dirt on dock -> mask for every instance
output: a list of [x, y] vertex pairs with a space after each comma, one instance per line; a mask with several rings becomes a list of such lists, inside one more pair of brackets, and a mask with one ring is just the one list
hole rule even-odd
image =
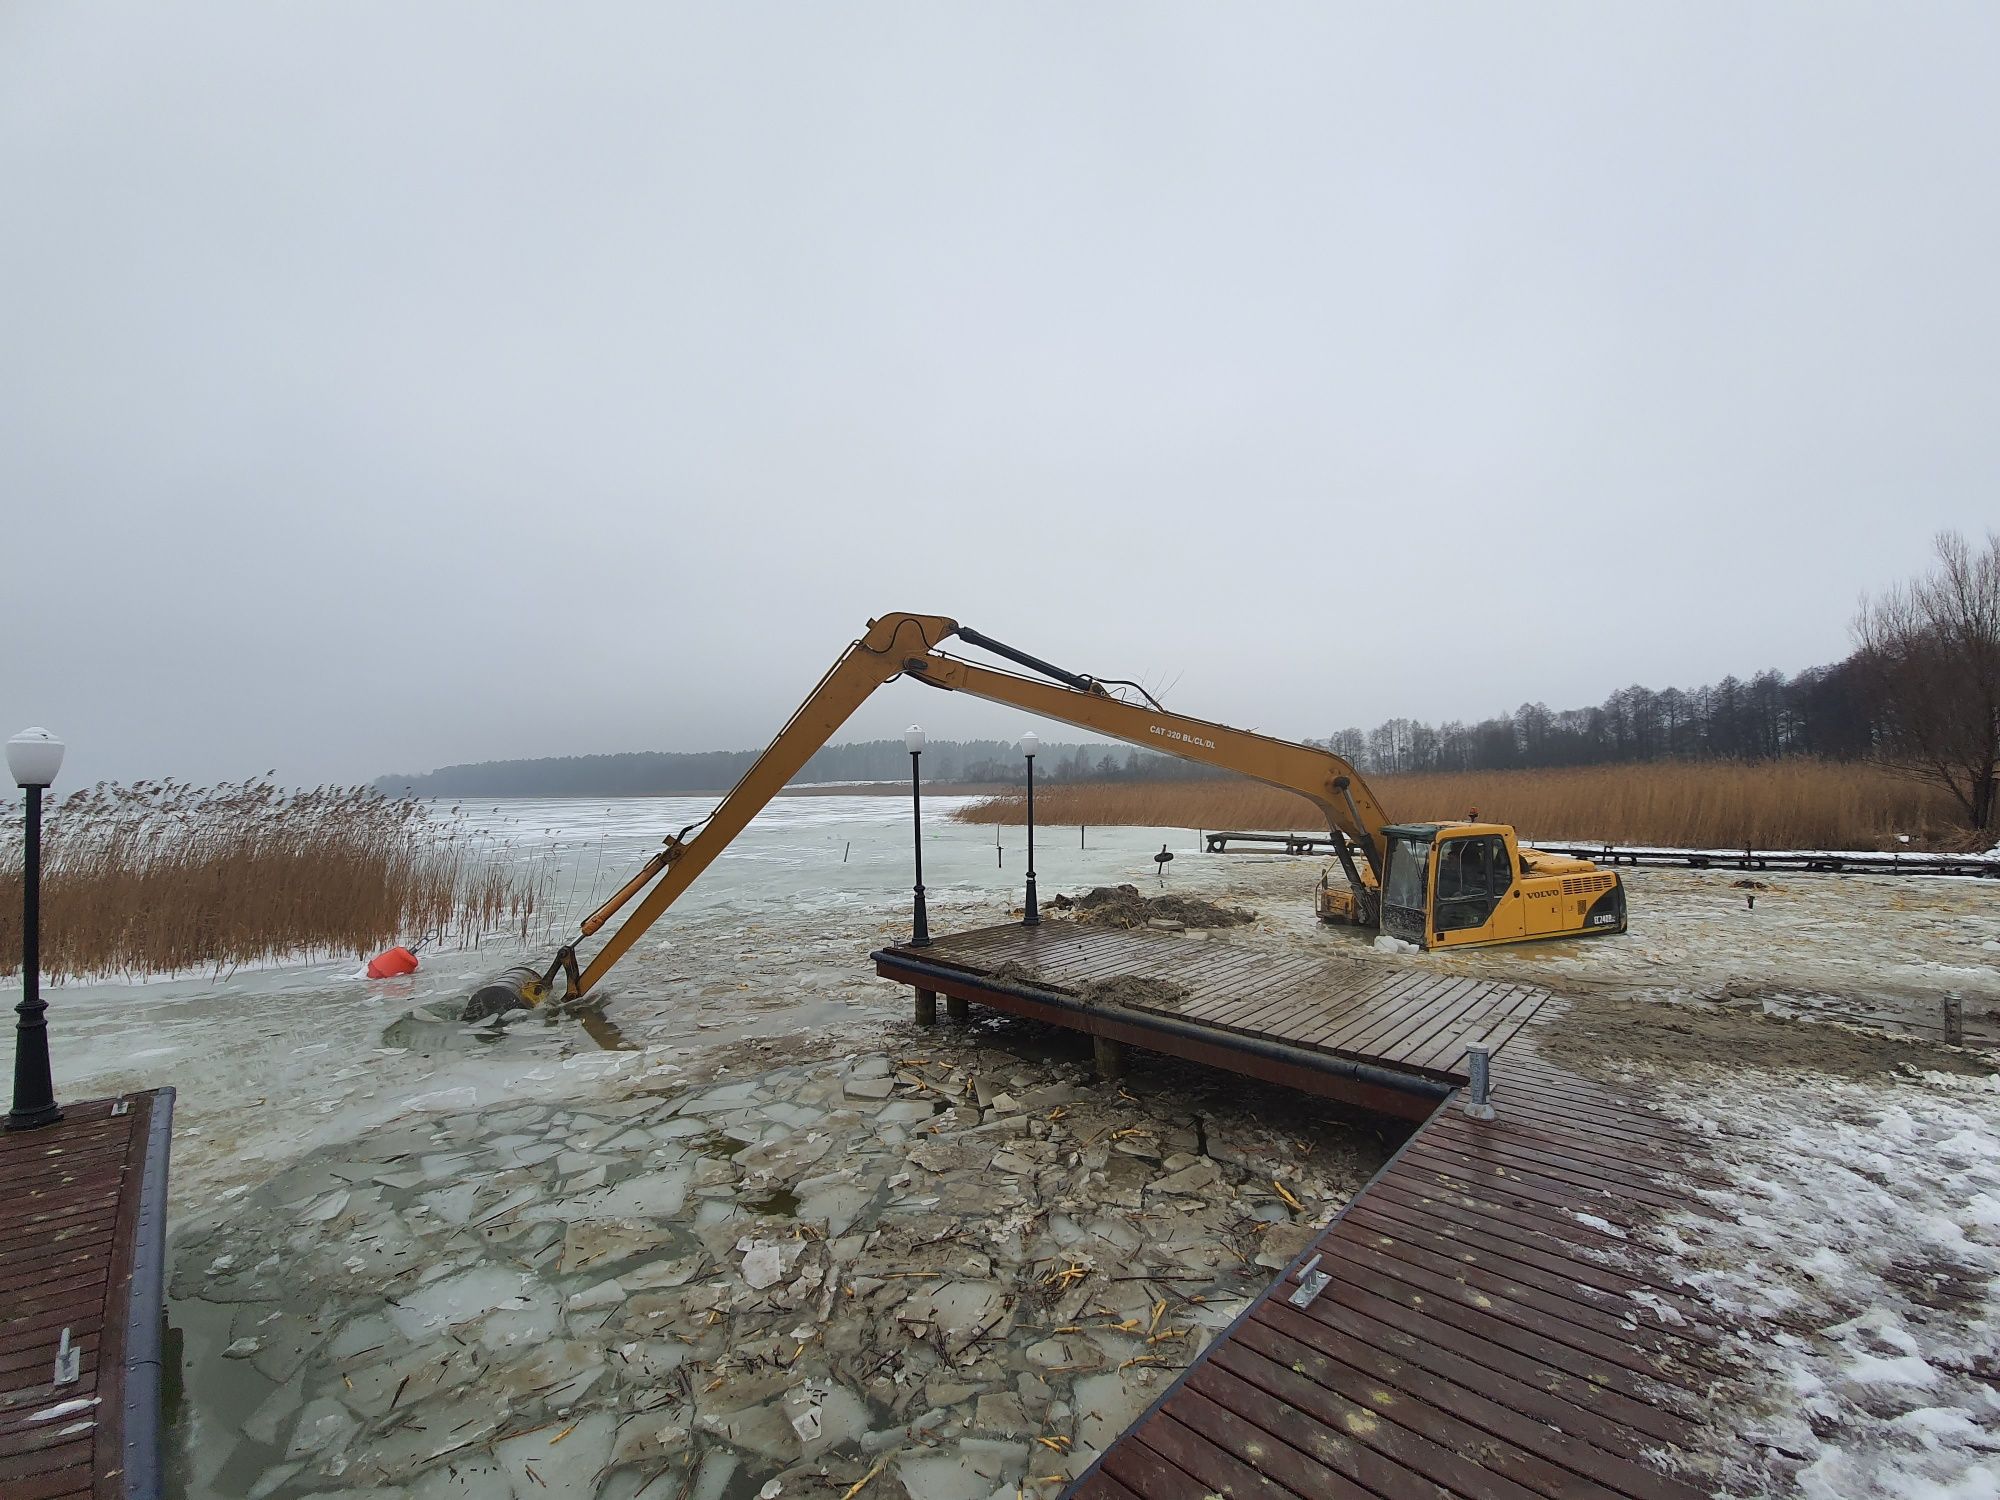
[[1059, 895], [1052, 904], [1059, 910], [1069, 909], [1079, 922], [1130, 929], [1165, 924], [1204, 929], [1245, 925], [1256, 920], [1256, 912], [1180, 895], [1144, 896], [1135, 886], [1127, 884], [1114, 887], [1096, 887], [1073, 900]]

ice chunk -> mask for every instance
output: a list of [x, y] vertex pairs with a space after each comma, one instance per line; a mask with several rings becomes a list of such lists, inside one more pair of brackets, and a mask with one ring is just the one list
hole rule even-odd
[[758, 1240], [745, 1251], [742, 1264], [742, 1274], [746, 1283], [754, 1289], [763, 1289], [777, 1282], [783, 1273], [782, 1259], [778, 1246]]
[[531, 1220], [552, 1219], [571, 1221], [600, 1218], [637, 1217], [669, 1218], [680, 1213], [686, 1201], [690, 1172], [684, 1165], [636, 1176], [614, 1186], [601, 1187], [568, 1198], [534, 1205], [524, 1211], [523, 1217]]
[[446, 1326], [482, 1317], [509, 1304], [518, 1303], [532, 1283], [524, 1273], [495, 1266], [480, 1266], [440, 1280], [411, 1293], [396, 1306], [392, 1315], [398, 1329], [408, 1338], [421, 1339], [436, 1333]]
[[320, 1451], [344, 1445], [358, 1430], [359, 1424], [340, 1402], [330, 1397], [322, 1397], [313, 1401], [301, 1411], [285, 1456], [289, 1459], [298, 1459]]
[[409, 1350], [391, 1359], [356, 1370], [344, 1377], [339, 1393], [350, 1407], [365, 1418], [377, 1418], [393, 1410], [400, 1413], [412, 1404], [454, 1389], [483, 1374], [483, 1364], [475, 1361], [476, 1349], [446, 1341], [443, 1354], [435, 1344]]
[[739, 1463], [735, 1455], [723, 1450], [711, 1450], [703, 1459], [688, 1500], [722, 1500]]
[[446, 1189], [422, 1195], [419, 1201], [443, 1222], [453, 1225], [462, 1225], [469, 1220], [480, 1187], [477, 1182], [467, 1181]]
[[1081, 1414], [1076, 1433], [1078, 1446], [1102, 1450], [1106, 1447], [1152, 1403], [1158, 1391], [1129, 1378], [1137, 1371], [1127, 1371], [1124, 1375], [1114, 1372], [1079, 1377], [1073, 1387], [1073, 1403]]
[[551, 1496], [592, 1495], [598, 1478], [610, 1460], [616, 1420], [609, 1411], [601, 1411], [555, 1429], [530, 1431], [495, 1446], [493, 1455], [512, 1478], [515, 1494], [548, 1492]]
[[568, 1311], [579, 1311], [614, 1306], [625, 1299], [626, 1291], [616, 1279], [608, 1279], [570, 1295], [565, 1305]]
[[[450, 1469], [462, 1474], [477, 1471], [461, 1460], [469, 1456], [461, 1452], [482, 1443], [496, 1431], [505, 1412], [492, 1398], [476, 1396], [425, 1410], [421, 1422], [408, 1422], [368, 1441], [359, 1473], [376, 1472], [393, 1481], [446, 1454], [460, 1455], [450, 1466], [441, 1466], [425, 1477], [426, 1485]], [[486, 1486], [475, 1484], [468, 1488], [418, 1486], [415, 1494], [487, 1497], [508, 1494], [509, 1486], [498, 1474], [488, 1471]], [[471, 1456], [472, 1467], [483, 1462], [476, 1456]]]
[[839, 1185], [814, 1193], [799, 1203], [796, 1217], [803, 1221], [826, 1220], [828, 1238], [836, 1238], [846, 1233], [867, 1203], [868, 1195], [852, 1186]]
[[300, 1222], [307, 1224], [320, 1224], [328, 1222], [337, 1217], [347, 1208], [351, 1195], [349, 1189], [340, 1189], [319, 1200], [300, 1215]]
[[1003, 1483], [1010, 1491], [1025, 1473], [1029, 1449], [1027, 1443], [1003, 1443], [980, 1440], [964, 1440], [953, 1448], [945, 1448], [931, 1454], [900, 1458], [895, 1471], [909, 1494], [930, 1500], [988, 1500]]
[[302, 1394], [296, 1384], [285, 1384], [273, 1389], [242, 1423], [242, 1430], [251, 1440], [267, 1447], [275, 1447], [292, 1414], [301, 1404]]
[[536, 1286], [523, 1296], [487, 1314], [480, 1326], [480, 1341], [488, 1349], [498, 1350], [519, 1344], [530, 1344], [550, 1338], [555, 1334], [560, 1320], [560, 1311], [555, 1293]]

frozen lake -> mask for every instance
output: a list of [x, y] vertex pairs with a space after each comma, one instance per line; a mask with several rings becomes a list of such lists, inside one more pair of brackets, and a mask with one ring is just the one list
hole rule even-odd
[[[180, 1091], [174, 1147], [174, 1218], [211, 1206], [221, 1188], [264, 1177], [300, 1153], [355, 1134], [411, 1108], [477, 1108], [504, 1098], [565, 1095], [601, 1077], [626, 1077], [706, 1042], [864, 1024], [905, 997], [871, 975], [867, 951], [908, 932], [912, 877], [910, 805], [906, 796], [814, 795], [776, 798], [599, 986], [616, 1034], [565, 1025], [501, 1055], [474, 1044], [432, 1056], [385, 1048], [383, 1029], [414, 1006], [455, 997], [513, 962], [544, 963], [584, 916], [658, 848], [661, 837], [707, 815], [716, 798], [518, 799], [463, 804], [460, 814], [478, 848], [548, 870], [553, 899], [523, 943], [519, 932], [486, 937], [476, 948], [424, 949], [422, 969], [402, 980], [368, 981], [350, 957], [211, 974], [51, 987], [50, 1024], [59, 1097], [89, 1097], [169, 1083]], [[925, 797], [924, 870], [932, 923], [941, 930], [1002, 920], [1023, 895], [1025, 830], [993, 827], [950, 820], [962, 797]], [[1037, 830], [1037, 869], [1043, 897], [1085, 885], [1153, 879], [1152, 856], [1165, 842], [1182, 858], [1172, 875], [1183, 886], [1197, 878], [1196, 833], [1188, 829], [1090, 828], [1083, 849], [1074, 826]], [[1304, 903], [1317, 866], [1294, 862]]]

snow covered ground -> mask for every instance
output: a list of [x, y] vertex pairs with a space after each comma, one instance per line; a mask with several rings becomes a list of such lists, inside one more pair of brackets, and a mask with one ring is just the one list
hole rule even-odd
[[1729, 1328], [1744, 1374], [1721, 1391], [1707, 1428], [1734, 1495], [1801, 1495], [1810, 1500], [1991, 1500], [2000, 1489], [2000, 1078], [1911, 1071], [1877, 1081], [1709, 1070], [1697, 1077], [1639, 1073], [1671, 1114], [1706, 1138], [1730, 1187], [1696, 1189], [1708, 1212], [1683, 1215], [1646, 1236]]

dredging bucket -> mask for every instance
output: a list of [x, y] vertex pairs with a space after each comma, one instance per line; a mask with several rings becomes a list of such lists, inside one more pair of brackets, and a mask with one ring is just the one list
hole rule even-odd
[[532, 1008], [547, 998], [549, 988], [543, 981], [539, 971], [529, 966], [521, 965], [509, 968], [474, 991], [467, 1003], [462, 1020], [475, 1021], [516, 1009]]

